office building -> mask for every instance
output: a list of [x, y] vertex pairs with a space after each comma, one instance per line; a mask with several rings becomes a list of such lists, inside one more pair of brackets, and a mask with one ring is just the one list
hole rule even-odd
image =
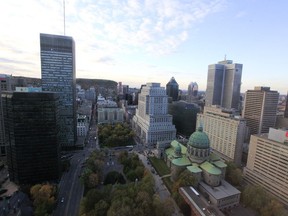
[[76, 109], [76, 88], [75, 65], [75, 48], [74, 41], [72, 37], [53, 35], [44, 34], [40, 34], [41, 58], [42, 87], [43, 91], [57, 92], [59, 94], [60, 106], [60, 141], [62, 149], [68, 149], [75, 146], [77, 137], [77, 132], [76, 128], [77, 124]]
[[248, 158], [247, 165], [244, 169], [244, 179], [245, 181], [254, 185], [260, 185], [286, 205], [288, 205], [288, 149], [288, 130], [285, 130], [270, 128], [268, 133], [262, 134], [252, 135], [250, 140]]
[[[3, 116], [2, 103], [0, 99], [0, 156], [4, 156], [6, 155], [5, 138], [4, 121]], [[11, 91], [12, 89], [12, 75], [0, 74], [0, 97], [2, 91]], [[1, 96], [0, 98], [1, 100]]]
[[160, 83], [147, 83], [146, 86], [142, 86], [138, 101], [138, 107], [136, 110], [136, 114], [132, 120], [132, 126], [137, 135], [142, 143], [146, 145], [156, 145], [158, 141], [169, 141], [174, 140], [176, 135], [176, 131], [175, 127], [172, 123], [172, 116], [168, 114], [168, 97], [164, 87], [160, 87]]
[[172, 77], [168, 83], [166, 85], [166, 95], [167, 93], [168, 97], [171, 97], [173, 101], [177, 101], [178, 99], [179, 90], [179, 86], [174, 77]]
[[284, 114], [284, 118], [288, 118], [288, 94], [287, 92], [286, 101], [286, 105]]
[[246, 125], [246, 121], [242, 118], [236, 115], [230, 110], [224, 109], [218, 106], [205, 106], [203, 114], [198, 113], [197, 118], [197, 124], [199, 127], [202, 123], [204, 132], [208, 135], [210, 142], [211, 150], [223, 159], [227, 161], [233, 161], [236, 165], [241, 165], [242, 153], [243, 144], [246, 140], [248, 130]]
[[58, 180], [60, 173], [60, 159], [59, 132], [59, 119], [58, 112], [59, 102], [57, 94], [53, 93], [43, 92], [2, 92], [3, 111], [5, 132], [5, 143], [7, 147], [7, 162], [10, 180], [18, 184], [32, 184], [52, 180]]
[[255, 87], [254, 90], [248, 90], [245, 95], [245, 100], [242, 115], [246, 120], [247, 124], [249, 128], [250, 134], [255, 134], [268, 133], [270, 127], [275, 127], [276, 120], [277, 106], [279, 97], [279, 93], [276, 91], [271, 91], [269, 87]]
[[188, 86], [188, 96], [191, 96], [196, 97], [198, 94], [198, 84], [195, 82], [191, 82]]
[[208, 72], [207, 83], [206, 96], [205, 105], [219, 105], [224, 108], [230, 109], [233, 108], [239, 110], [240, 92], [241, 85], [242, 69], [242, 64], [235, 63], [231, 60], [225, 60], [217, 63], [219, 64], [213, 64], [208, 66]]

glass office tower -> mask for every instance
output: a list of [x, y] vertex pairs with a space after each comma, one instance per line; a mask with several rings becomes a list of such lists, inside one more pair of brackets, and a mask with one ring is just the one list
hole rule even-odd
[[59, 94], [60, 108], [60, 141], [62, 149], [67, 149], [75, 147], [77, 137], [77, 133], [76, 126], [77, 128], [76, 115], [76, 86], [75, 63], [75, 45], [74, 41], [72, 37], [45, 34], [40, 34], [41, 60], [42, 87], [43, 91], [57, 92]]

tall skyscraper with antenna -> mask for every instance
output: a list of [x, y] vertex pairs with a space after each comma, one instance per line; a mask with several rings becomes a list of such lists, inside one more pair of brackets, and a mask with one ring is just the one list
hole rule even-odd
[[76, 128], [76, 85], [75, 62], [75, 45], [74, 41], [72, 37], [56, 35], [44, 34], [41, 33], [40, 36], [41, 58], [41, 64], [42, 86], [43, 91], [49, 91], [58, 93], [60, 97], [60, 141], [62, 149], [70, 148], [75, 146], [77, 137]]

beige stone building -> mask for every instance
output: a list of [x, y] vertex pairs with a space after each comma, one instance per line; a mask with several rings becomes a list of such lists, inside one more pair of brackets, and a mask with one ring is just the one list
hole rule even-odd
[[250, 141], [247, 165], [244, 169], [244, 179], [249, 183], [262, 186], [269, 192], [277, 198], [286, 205], [288, 205], [288, 130], [275, 129], [271, 128], [270, 129], [268, 134], [252, 135]]
[[210, 142], [211, 150], [222, 158], [227, 161], [232, 161], [239, 165], [241, 164], [242, 152], [243, 144], [247, 136], [247, 131], [246, 122], [243, 118], [234, 115], [232, 111], [222, 108], [218, 106], [205, 106], [203, 114], [197, 114], [197, 126], [203, 124], [203, 131], [208, 135]]
[[98, 124], [111, 124], [124, 122], [124, 113], [123, 109], [119, 108], [98, 108]]
[[132, 126], [137, 135], [143, 144], [150, 146], [155, 145], [160, 141], [171, 141], [175, 139], [176, 133], [176, 129], [172, 122], [172, 115], [168, 114], [168, 97], [165, 88], [160, 86], [160, 83], [148, 83], [142, 87], [141, 92], [139, 95], [138, 104], [138, 108], [136, 109], [136, 113], [133, 117], [132, 122]]

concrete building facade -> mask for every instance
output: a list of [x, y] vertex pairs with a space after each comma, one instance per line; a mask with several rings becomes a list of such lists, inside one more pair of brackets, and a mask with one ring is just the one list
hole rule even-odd
[[246, 125], [246, 121], [242, 118], [238, 116], [235, 116], [231, 110], [224, 109], [218, 106], [205, 106], [203, 114], [199, 113], [197, 115], [197, 125], [199, 126], [203, 123], [203, 131], [207, 134], [209, 138], [212, 151], [219, 155], [223, 159], [227, 161], [232, 161], [238, 165], [242, 164], [241, 163], [242, 155], [242, 151], [243, 145], [246, 139], [248, 130]]
[[255, 134], [268, 133], [270, 127], [275, 127], [277, 110], [277, 106], [279, 97], [279, 92], [270, 90], [270, 87], [255, 87], [254, 90], [248, 90], [245, 95], [245, 99], [243, 111], [242, 116], [246, 121], [251, 135]]
[[171, 141], [175, 139], [176, 135], [176, 131], [175, 127], [172, 123], [172, 116], [168, 114], [168, 97], [164, 87], [160, 87], [160, 83], [147, 83], [147, 85], [142, 87], [141, 92], [138, 98], [138, 107], [136, 110], [136, 114], [132, 120], [132, 126], [137, 135], [140, 139], [143, 144], [148, 145], [156, 145], [158, 141]]
[[269, 133], [253, 135], [251, 136], [248, 157], [247, 165], [244, 169], [244, 179], [245, 181], [254, 185], [260, 185], [287, 206], [288, 204], [288, 130], [270, 128]]
[[59, 94], [60, 106], [60, 141], [62, 149], [70, 148], [76, 146], [77, 135], [76, 96], [76, 84], [75, 61], [75, 45], [74, 41], [72, 37], [45, 34], [40, 33], [40, 37], [41, 59], [41, 67], [42, 85], [43, 91], [56, 92]]
[[286, 105], [284, 114], [284, 118], [288, 118], [288, 94], [287, 92], [286, 101]]
[[207, 84], [205, 105], [219, 105], [225, 108], [229, 109], [233, 108], [239, 110], [240, 92], [241, 85], [242, 69], [243, 65], [241, 64], [235, 63], [231, 60], [226, 60], [218, 62], [217, 64], [208, 65], [208, 69]]
[[119, 108], [98, 108], [98, 124], [111, 124], [120, 123], [124, 122], [124, 113], [123, 109]]

